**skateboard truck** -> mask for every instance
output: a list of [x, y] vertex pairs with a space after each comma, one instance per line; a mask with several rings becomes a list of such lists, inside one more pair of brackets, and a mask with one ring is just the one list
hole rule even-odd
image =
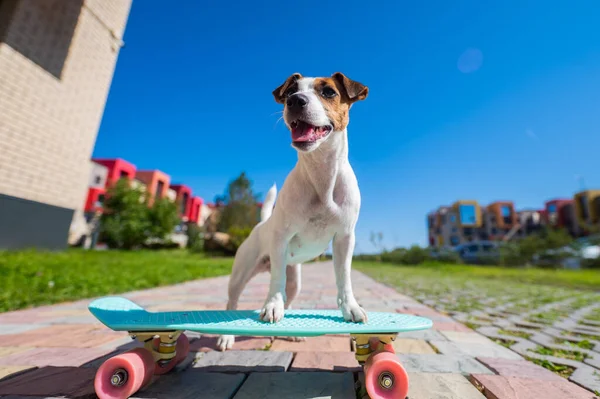
[[385, 350], [389, 352], [394, 352], [392, 342], [396, 339], [397, 333], [389, 333], [387, 334], [351, 334], [351, 337], [356, 346], [355, 357], [359, 364], [363, 365], [373, 352], [380, 350]]
[[131, 339], [136, 339], [144, 344], [145, 349], [152, 353], [154, 360], [159, 366], [163, 366], [171, 361], [177, 355], [176, 348], [177, 341], [182, 332], [183, 331], [161, 331], [159, 332], [140, 332], [130, 333]]

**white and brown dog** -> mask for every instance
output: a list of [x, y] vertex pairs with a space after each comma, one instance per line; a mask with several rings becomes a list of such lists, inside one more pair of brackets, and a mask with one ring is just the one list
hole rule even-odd
[[[347, 321], [364, 322], [368, 317], [354, 297], [351, 281], [351, 264], [355, 243], [355, 226], [357, 222], [361, 200], [357, 179], [348, 161], [348, 147], [347, 126], [349, 122], [349, 111], [353, 103], [367, 97], [368, 87], [349, 79], [341, 73], [336, 73], [328, 78], [308, 78], [295, 73], [273, 92], [276, 101], [284, 106], [283, 118], [291, 132], [292, 146], [298, 151], [298, 162], [286, 179], [275, 205], [276, 187], [270, 189], [264, 202], [260, 222], [238, 249], [229, 283], [227, 310], [236, 310], [240, 295], [248, 281], [259, 272], [271, 271], [270, 287], [267, 298], [260, 314], [261, 319], [268, 322], [276, 322], [284, 318], [284, 309], [288, 308], [300, 291], [301, 263], [315, 258], [324, 252], [333, 240], [333, 257], [338, 293], [337, 303]], [[219, 349], [224, 350], [232, 348], [235, 336], [223, 335], [218, 340]]]

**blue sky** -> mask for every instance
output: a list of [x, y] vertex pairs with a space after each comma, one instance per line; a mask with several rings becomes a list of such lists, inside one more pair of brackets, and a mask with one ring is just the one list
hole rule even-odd
[[446, 1], [404, 2], [318, 1], [242, 3], [180, 1], [166, 7], [164, 1], [134, 0], [132, 10], [93, 156], [125, 158], [141, 168], [158, 168], [171, 175], [174, 182], [186, 183], [208, 202], [224, 191], [229, 180], [246, 170], [257, 192], [265, 193], [274, 181], [280, 187], [297, 159], [290, 145], [290, 134], [281, 123], [276, 123], [281, 106], [273, 101], [271, 91], [295, 71], [307, 76], [327, 76], [338, 70], [370, 87], [368, 99], [353, 106], [349, 128], [350, 159], [360, 184], [363, 202], [357, 230], [357, 252], [370, 252], [369, 233], [382, 231], [387, 248], [427, 243], [425, 217], [429, 211], [459, 199], [475, 199], [484, 204], [496, 200], [514, 200], [518, 208], [540, 207], [547, 198], [570, 196], [581, 188], [580, 175], [588, 188], [600, 188], [600, 31], [600, 3], [592, 1], [564, 2], [516, 2]]

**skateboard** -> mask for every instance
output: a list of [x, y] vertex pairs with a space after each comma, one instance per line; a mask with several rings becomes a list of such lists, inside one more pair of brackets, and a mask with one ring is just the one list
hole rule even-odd
[[115, 331], [127, 331], [133, 339], [141, 341], [144, 345], [106, 360], [97, 371], [94, 383], [97, 396], [101, 399], [116, 399], [127, 398], [150, 383], [155, 375], [165, 374], [186, 358], [189, 351], [189, 341], [183, 332], [187, 330], [208, 334], [250, 336], [310, 337], [335, 334], [349, 334], [355, 346], [355, 357], [364, 370], [366, 390], [371, 399], [404, 399], [408, 392], [408, 376], [395, 353], [392, 343], [399, 333], [427, 329], [432, 326], [432, 321], [426, 318], [398, 313], [368, 312], [368, 323], [355, 323], [345, 321], [340, 310], [286, 310], [284, 318], [275, 324], [259, 320], [259, 311], [218, 311], [214, 310], [159, 312], [150, 312], [130, 300], [120, 297], [106, 297], [92, 301], [88, 307], [91, 313], [106, 326]]

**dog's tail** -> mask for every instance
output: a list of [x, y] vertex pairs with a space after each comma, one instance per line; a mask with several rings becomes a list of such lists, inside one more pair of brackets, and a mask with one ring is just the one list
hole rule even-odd
[[276, 184], [272, 184], [274, 185], [268, 191], [262, 206], [261, 213], [261, 221], [265, 221], [271, 216], [274, 206], [277, 193], [277, 189]]

